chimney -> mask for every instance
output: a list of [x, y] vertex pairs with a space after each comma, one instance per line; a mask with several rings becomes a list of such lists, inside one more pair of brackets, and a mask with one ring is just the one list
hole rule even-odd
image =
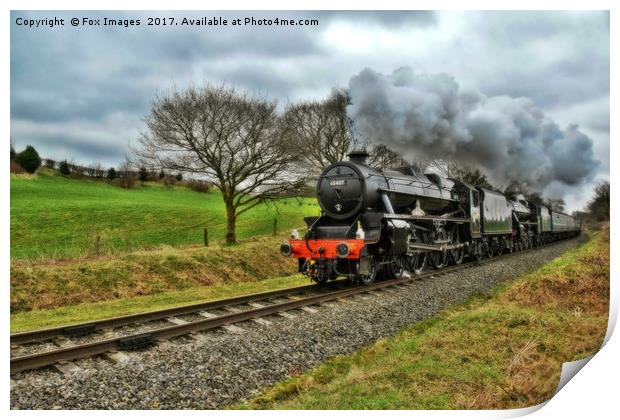
[[349, 161], [358, 164], [362, 165], [366, 165], [366, 160], [369, 155], [366, 150], [356, 150], [358, 151], [353, 151], [348, 154]]

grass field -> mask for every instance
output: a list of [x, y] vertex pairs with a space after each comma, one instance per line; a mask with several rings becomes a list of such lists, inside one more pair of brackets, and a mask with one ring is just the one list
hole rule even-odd
[[[166, 244], [174, 246], [203, 243], [203, 228], [208, 227], [210, 240], [215, 242], [224, 240], [226, 226], [224, 205], [219, 192], [199, 193], [184, 187], [167, 187], [154, 183], [140, 184], [134, 189], [126, 190], [102, 181], [69, 179], [42, 170], [37, 176], [12, 175], [10, 180], [11, 242], [11, 258], [16, 259], [57, 259], [134, 250]], [[278, 228], [282, 230], [303, 226], [303, 217], [318, 214], [316, 199], [288, 200], [279, 200], [277, 208], [273, 205], [260, 205], [240, 216], [237, 222], [237, 238], [247, 238], [272, 233], [274, 217], [278, 219]]]
[[602, 343], [607, 327], [609, 296], [609, 228], [584, 244], [530, 274], [526, 275], [486, 296], [476, 297], [464, 304], [447, 309], [434, 318], [408, 327], [393, 337], [384, 339], [351, 355], [337, 357], [309, 372], [280, 383], [238, 408], [271, 409], [494, 409], [532, 406], [549, 399], [557, 387], [563, 362], [580, 359], [596, 352]]

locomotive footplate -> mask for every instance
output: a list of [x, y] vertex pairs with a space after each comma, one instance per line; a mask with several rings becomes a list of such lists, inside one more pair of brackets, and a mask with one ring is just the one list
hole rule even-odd
[[471, 220], [467, 218], [457, 217], [453, 217], [431, 216], [414, 216], [406, 214], [389, 214], [387, 213], [382, 216], [387, 219], [417, 220], [418, 221], [441, 221], [457, 223], [467, 223]]

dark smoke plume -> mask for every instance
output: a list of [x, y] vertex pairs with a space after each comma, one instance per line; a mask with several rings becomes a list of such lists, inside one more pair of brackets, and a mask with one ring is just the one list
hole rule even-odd
[[356, 134], [373, 144], [383, 144], [400, 152], [408, 159], [443, 159], [466, 165], [474, 165], [483, 169], [496, 185], [507, 185], [513, 180], [520, 180], [527, 189], [539, 191], [554, 181], [569, 186], [577, 185], [589, 178], [599, 162], [593, 158], [592, 140], [574, 125], [562, 129], [529, 99], [504, 96], [487, 96], [479, 92], [462, 91], [454, 78], [445, 74], [431, 75], [415, 74], [409, 67], [396, 69], [391, 75], [384, 75], [367, 68], [351, 79], [348, 90], [351, 100], [346, 112], [353, 121]]

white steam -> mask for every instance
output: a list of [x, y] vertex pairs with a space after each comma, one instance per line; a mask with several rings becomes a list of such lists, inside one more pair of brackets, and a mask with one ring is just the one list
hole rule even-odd
[[495, 184], [505, 186], [513, 180], [521, 181], [529, 189], [539, 191], [554, 181], [568, 186], [577, 185], [589, 178], [598, 164], [593, 157], [592, 140], [574, 125], [562, 129], [527, 98], [514, 98], [506, 96], [487, 96], [481, 93], [461, 91], [454, 78], [446, 74], [430, 75], [415, 74], [409, 67], [396, 69], [390, 76], [366, 69], [351, 79], [348, 90], [351, 100], [346, 112], [354, 122], [355, 132], [371, 143], [386, 145], [400, 152], [408, 159], [443, 159], [482, 168]]

